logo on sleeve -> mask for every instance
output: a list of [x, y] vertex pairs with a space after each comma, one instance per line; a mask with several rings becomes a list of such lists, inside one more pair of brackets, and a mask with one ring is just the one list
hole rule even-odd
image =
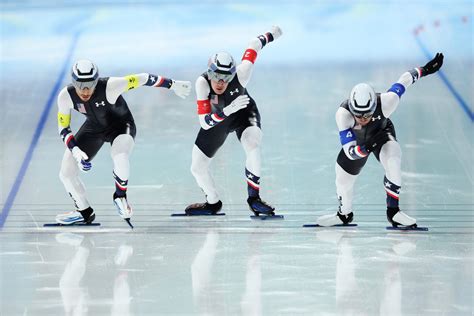
[[229, 92], [232, 97], [234, 93], [238, 93], [239, 91], [239, 90], [237, 87], [236, 89]]

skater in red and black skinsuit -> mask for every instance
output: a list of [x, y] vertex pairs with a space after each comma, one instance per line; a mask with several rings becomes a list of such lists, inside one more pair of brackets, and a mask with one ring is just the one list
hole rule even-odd
[[197, 110], [201, 127], [193, 147], [191, 171], [200, 187], [205, 192], [207, 202], [189, 205], [185, 211], [187, 215], [215, 214], [221, 210], [222, 204], [211, 175], [210, 164], [217, 151], [224, 143], [230, 133], [235, 132], [246, 154], [246, 166], [245, 173], [248, 191], [248, 197], [247, 201], [251, 210], [256, 214], [274, 215], [274, 208], [260, 198], [260, 186], [261, 166], [260, 147], [262, 136], [260, 116], [256, 103], [249, 94], [246, 88], [250, 80], [255, 62], [259, 51], [269, 43], [279, 38], [282, 33], [280, 27], [274, 26], [271, 31], [257, 37], [251, 41], [242, 58], [242, 62], [238, 66], [230, 54], [223, 52], [218, 53], [211, 57], [208, 64], [208, 70], [196, 80]]

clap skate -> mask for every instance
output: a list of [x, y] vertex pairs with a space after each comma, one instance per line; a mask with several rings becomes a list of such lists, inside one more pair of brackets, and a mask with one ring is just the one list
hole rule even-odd
[[316, 219], [316, 224], [306, 224], [302, 226], [304, 227], [354, 227], [358, 225], [356, 223], [352, 224], [353, 218], [353, 212], [344, 215], [338, 211], [337, 213], [333, 214], [324, 215]]
[[407, 231], [412, 230], [426, 231], [429, 229], [426, 227], [418, 227], [416, 223], [416, 219], [409, 216], [402, 211], [397, 207], [387, 207], [387, 220], [393, 225], [386, 228], [389, 230], [403, 230]]
[[173, 216], [223, 216], [226, 214], [224, 213], [219, 213], [222, 208], [222, 202], [219, 200], [217, 203], [211, 204], [207, 202], [201, 203], [197, 203], [189, 205], [185, 210], [185, 213], [177, 213], [170, 215]]
[[252, 196], [247, 199], [247, 202], [249, 206], [250, 211], [252, 211], [255, 215], [251, 216], [250, 215], [251, 219], [257, 219], [261, 220], [272, 219], [282, 219], [285, 217], [282, 215], [276, 215], [274, 211], [276, 209], [261, 199], [260, 196]]
[[56, 223], [47, 223], [42, 226], [46, 227], [69, 226], [100, 226], [100, 223], [92, 223], [95, 219], [95, 214], [92, 208], [88, 206], [88, 208], [82, 211], [72, 211], [65, 213], [57, 215], [55, 219]]
[[133, 210], [129, 203], [128, 203], [126, 195], [120, 197], [115, 194], [117, 193], [114, 193], [113, 197], [114, 203], [118, 212], [119, 216], [125, 220], [132, 229], [134, 228], [130, 221], [131, 216], [132, 218]]

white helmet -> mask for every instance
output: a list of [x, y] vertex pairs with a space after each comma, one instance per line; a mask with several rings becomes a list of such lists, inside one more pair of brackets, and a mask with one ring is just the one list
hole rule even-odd
[[377, 98], [374, 89], [369, 85], [365, 83], [360, 83], [353, 87], [351, 91], [349, 99], [349, 109], [352, 114], [357, 117], [363, 117], [367, 118], [373, 115], [375, 111], [376, 107], [376, 100]]
[[73, 65], [71, 74], [72, 78], [72, 84], [80, 90], [87, 88], [94, 89], [97, 83], [99, 77], [98, 68], [94, 63], [89, 60], [79, 60]]
[[225, 82], [230, 82], [234, 77], [236, 73], [236, 67], [235, 62], [233, 58], [229, 53], [224, 52], [220, 52], [213, 55], [209, 60], [208, 65], [208, 69], [207, 71], [209, 79], [216, 81], [222, 80]]

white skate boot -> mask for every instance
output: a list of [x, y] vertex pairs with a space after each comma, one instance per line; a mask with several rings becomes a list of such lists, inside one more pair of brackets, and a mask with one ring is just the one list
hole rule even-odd
[[394, 227], [402, 226], [407, 227], [411, 227], [415, 228], [417, 227], [416, 223], [416, 219], [413, 218], [409, 216], [403, 212], [397, 207], [388, 207], [387, 210], [387, 218], [388, 220], [392, 225]]
[[126, 195], [122, 197], [118, 197], [114, 192], [113, 200], [114, 198], [114, 203], [118, 212], [119, 216], [125, 220], [130, 226], [132, 228], [133, 228], [132, 223], [131, 225], [130, 220], [131, 216], [132, 218], [133, 210], [129, 203], [128, 203]]
[[325, 227], [339, 225], [347, 225], [352, 222], [353, 218], [353, 213], [351, 212], [347, 214], [344, 215], [339, 212], [336, 213], [322, 216], [317, 219], [316, 222], [317, 225]]
[[90, 207], [82, 211], [73, 211], [61, 214], [58, 214], [55, 219], [57, 223], [64, 225], [72, 225], [76, 223], [83, 223], [90, 224], [94, 221], [95, 217], [94, 210]]

